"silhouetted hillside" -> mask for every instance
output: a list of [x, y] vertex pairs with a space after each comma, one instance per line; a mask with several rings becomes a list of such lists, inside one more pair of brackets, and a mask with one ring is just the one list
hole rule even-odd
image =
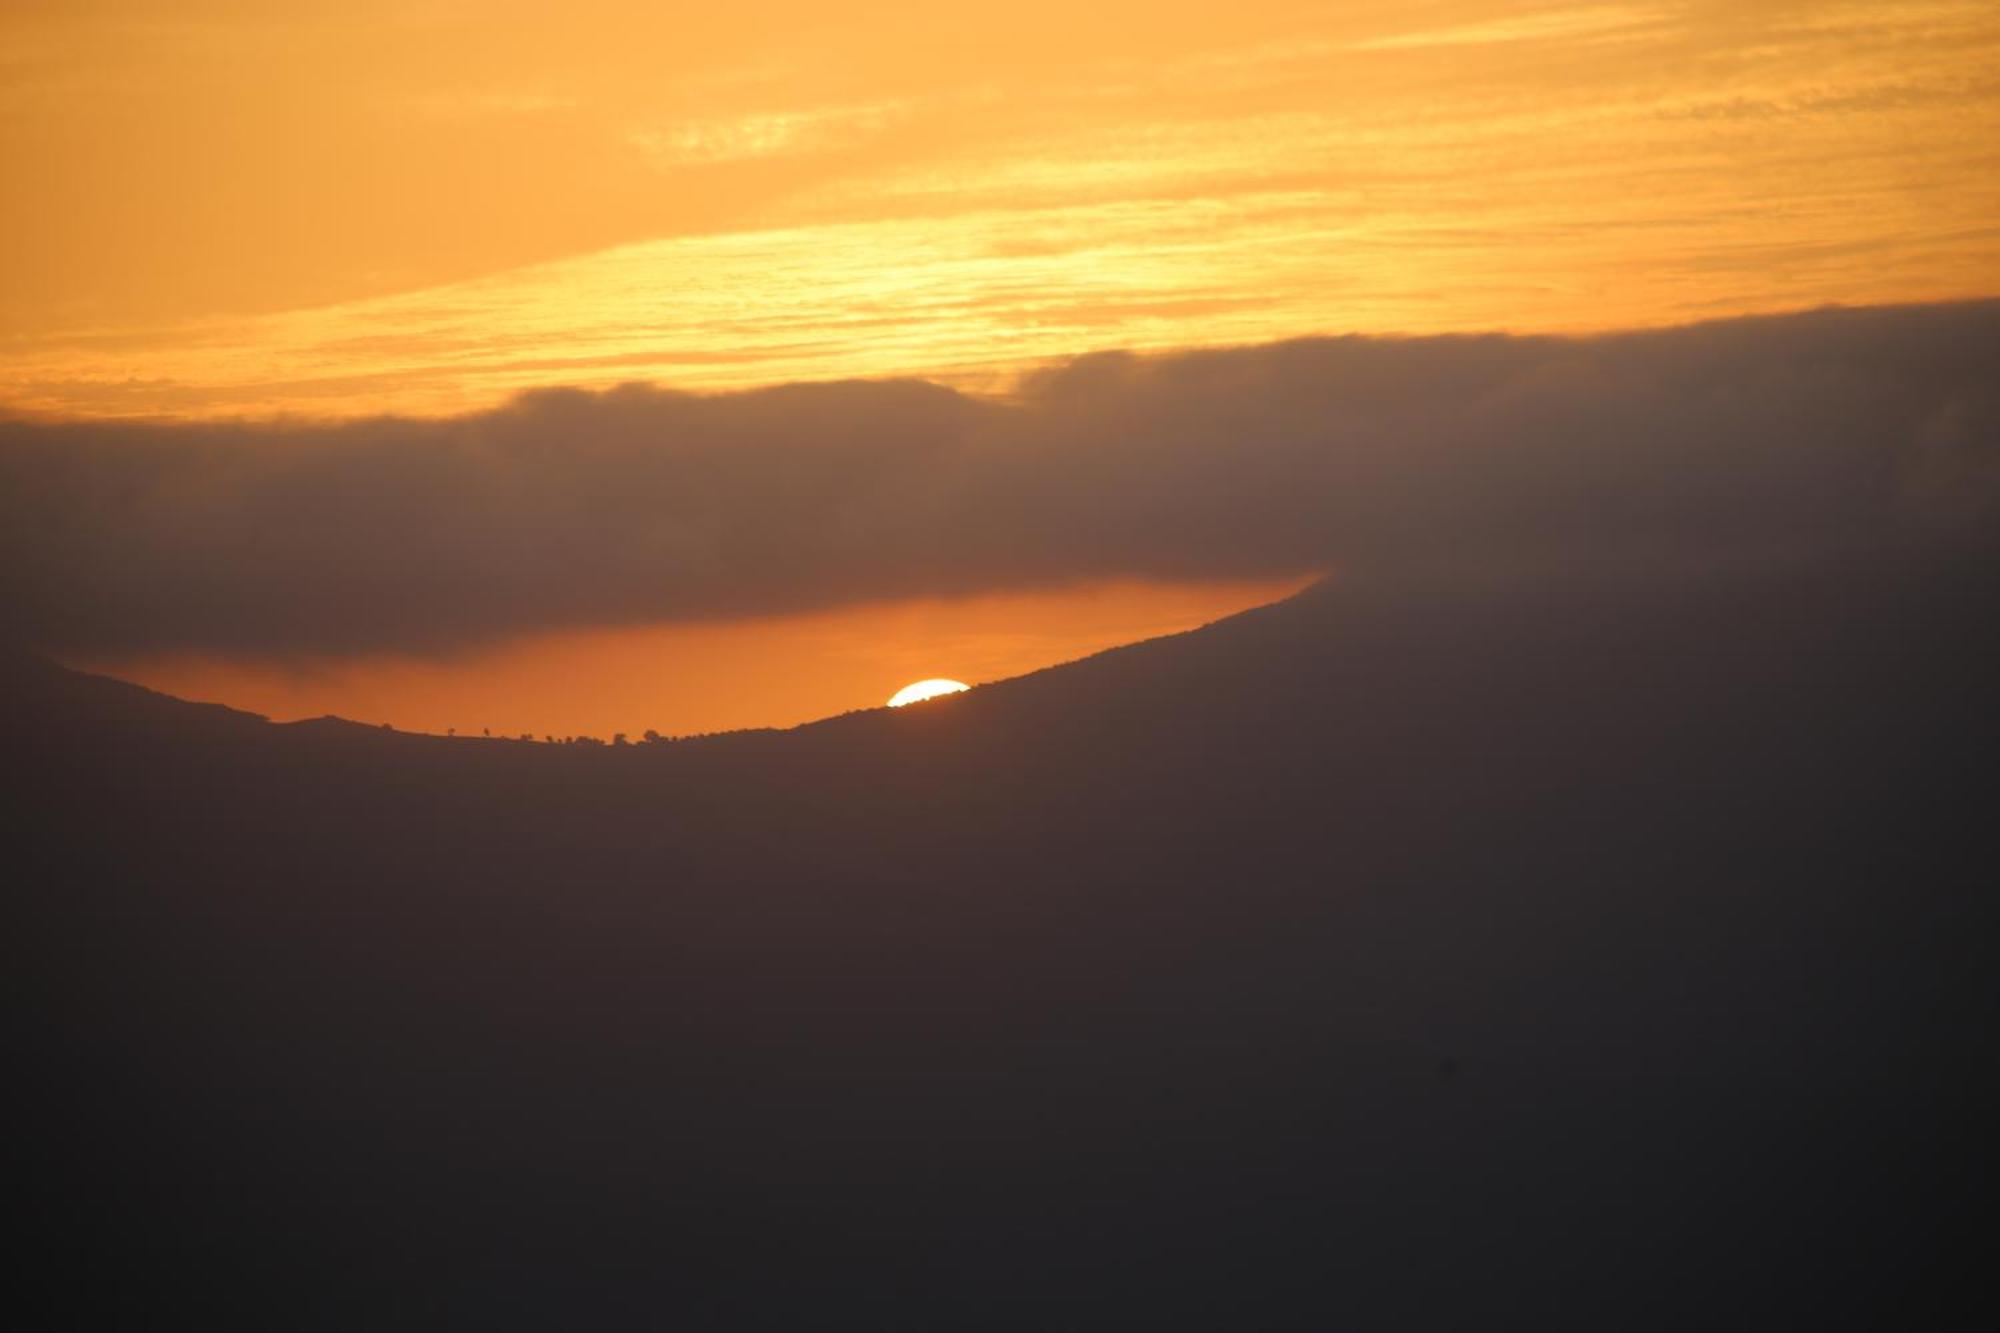
[[77, 1318], [122, 1311], [270, 1327], [1774, 1327], [1927, 1323], [1943, 1298], [1991, 1102], [1974, 1090], [1994, 1016], [1987, 962], [1998, 579], [1962, 568], [1375, 585], [1358, 576], [1214, 626], [908, 709], [854, 714], [798, 730], [609, 749], [418, 737], [332, 722], [283, 726], [8, 657], [4, 705], [23, 992], [26, 1144], [52, 1253], [89, 1255]]

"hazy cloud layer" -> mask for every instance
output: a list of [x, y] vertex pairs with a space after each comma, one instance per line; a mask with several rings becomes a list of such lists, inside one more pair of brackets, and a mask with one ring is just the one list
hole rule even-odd
[[1991, 549], [2000, 503], [2000, 302], [1814, 314], [1582, 340], [1495, 337], [1315, 340], [1151, 358], [1092, 356], [1030, 379], [1004, 404], [917, 382], [837, 383], [704, 398], [632, 386], [603, 394], [539, 391], [494, 412], [443, 421], [376, 420], [329, 426], [0, 423], [0, 608], [27, 637], [57, 648], [101, 652], [180, 648], [289, 653], [382, 649], [439, 650], [559, 625], [753, 614], [901, 594], [966, 592], [1101, 575], [1203, 576], [1346, 567], [1411, 577], [1447, 572], [1537, 576], [1598, 567], [1813, 560], [1943, 543]]

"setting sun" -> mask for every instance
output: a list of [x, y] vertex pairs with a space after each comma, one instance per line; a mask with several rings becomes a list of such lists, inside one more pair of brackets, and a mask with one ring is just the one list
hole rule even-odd
[[970, 687], [958, 681], [942, 678], [932, 678], [910, 684], [897, 691], [888, 701], [887, 707], [896, 708], [945, 695], [967, 691]]

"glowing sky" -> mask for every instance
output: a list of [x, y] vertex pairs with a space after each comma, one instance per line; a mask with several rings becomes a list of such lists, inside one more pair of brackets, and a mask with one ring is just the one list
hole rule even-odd
[[0, 403], [55, 414], [440, 413], [487, 405], [530, 385], [653, 380], [693, 388], [913, 372], [991, 387], [1019, 365], [1087, 350], [1243, 343], [1307, 333], [1605, 329], [1804, 306], [1984, 296], [2000, 284], [2000, 8], [1989, 1], [1593, 4], [1499, 3], [936, 3], [341, 3], [65, 1], [6, 7], [0, 35]]
[[802, 615], [535, 634], [494, 648], [443, 656], [376, 654], [298, 659], [170, 654], [83, 661], [87, 666], [185, 697], [216, 699], [284, 721], [326, 714], [406, 729], [464, 734], [638, 736], [648, 728], [672, 735], [802, 723], [853, 709], [879, 706], [898, 688], [946, 670], [973, 684], [1013, 676], [1127, 643], [1182, 631], [1291, 594], [1310, 580], [1295, 578], [1177, 582], [1099, 581], [1058, 589], [952, 598], [903, 599]]
[[[1033, 396], [1021, 373], [1090, 352], [1251, 346], [1309, 334], [1587, 333], [1819, 307], [1960, 300], [2000, 293], [2000, 6], [1989, 0], [1706, 0], [1573, 4], [1533, 0], [1099, 0], [960, 5], [927, 0], [570, 0], [560, 5], [509, 0], [9, 0], [0, 29], [0, 419], [155, 418], [213, 432], [209, 419], [440, 417], [485, 412], [530, 389], [643, 382], [702, 392], [835, 379], [916, 376], [1013, 402]], [[886, 576], [802, 615], [596, 623], [589, 560], [526, 540], [507, 557], [574, 614], [510, 642], [417, 655], [181, 652], [94, 662], [163, 688], [287, 716], [334, 711], [426, 730], [679, 731], [791, 721], [865, 705], [924, 675], [990, 680], [1267, 601], [1315, 571], [1261, 556], [1035, 571], [1029, 587]], [[225, 488], [156, 495], [128, 486], [178, 549], [194, 549], [252, 500]], [[672, 531], [632, 533], [639, 552], [704, 531], [735, 551], [725, 516], [685, 512]], [[337, 568], [273, 595], [310, 620], [314, 587], [346, 587]], [[811, 511], [811, 478], [787, 474], [764, 487]], [[79, 531], [70, 550], [117, 549], [124, 533]], [[809, 422], [772, 457], [807, 458]], [[216, 584], [256, 584], [239, 560]]]

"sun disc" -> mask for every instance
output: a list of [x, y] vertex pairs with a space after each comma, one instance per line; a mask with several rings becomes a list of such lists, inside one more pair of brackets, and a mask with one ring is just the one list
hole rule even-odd
[[943, 695], [967, 691], [970, 687], [961, 682], [944, 678], [931, 678], [908, 685], [897, 691], [888, 701], [888, 707], [900, 707]]

